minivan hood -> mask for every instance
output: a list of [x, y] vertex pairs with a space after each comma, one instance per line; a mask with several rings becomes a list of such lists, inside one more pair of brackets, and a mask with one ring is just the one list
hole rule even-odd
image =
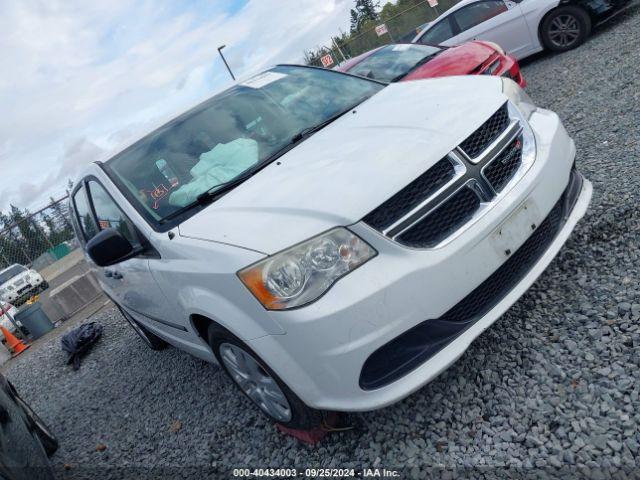
[[300, 144], [242, 184], [180, 225], [180, 236], [230, 244], [269, 254], [275, 253], [336, 226], [355, 223], [442, 158], [477, 128], [506, 101], [499, 77], [466, 76], [391, 84], [356, 108]]

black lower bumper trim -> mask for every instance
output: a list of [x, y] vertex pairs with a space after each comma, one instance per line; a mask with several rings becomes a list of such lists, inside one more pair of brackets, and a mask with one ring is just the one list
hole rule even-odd
[[582, 188], [583, 178], [576, 170], [572, 170], [569, 182], [563, 194], [544, 220], [521, 247], [500, 267], [481, 284], [441, 317], [424, 321], [379, 348], [366, 360], [360, 375], [360, 387], [365, 390], [372, 390], [389, 384], [405, 375], [419, 366], [442, 349], [482, 317], [505, 297], [526, 275], [545, 252], [553, 241], [574, 207]]

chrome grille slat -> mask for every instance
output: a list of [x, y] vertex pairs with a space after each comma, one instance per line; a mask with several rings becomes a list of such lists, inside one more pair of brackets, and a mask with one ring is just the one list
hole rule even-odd
[[410, 183], [404, 188], [366, 216], [363, 220], [372, 227], [382, 231], [387, 230], [400, 219], [409, 215], [424, 202], [425, 198], [430, 198], [441, 189], [447, 187], [458, 175], [455, 167], [446, 156], [432, 167]]
[[[363, 221], [389, 238], [401, 244], [414, 248], [437, 248], [452, 240], [491, 208], [515, 178], [519, 178], [529, 165], [522, 165], [522, 144], [523, 126], [508, 101], [496, 111], [491, 117], [445, 157], [406, 187], [366, 216]], [[447, 159], [453, 167], [453, 173], [444, 181], [438, 173]], [[416, 191], [416, 184], [431, 177], [441, 181], [431, 188], [423, 184]], [[398, 205], [405, 198], [411, 198], [411, 203], [403, 208]], [[415, 199], [416, 192], [425, 192], [422, 198]], [[375, 220], [385, 218], [384, 226]], [[449, 214], [453, 218], [443, 218], [444, 214]], [[478, 144], [483, 148], [478, 151]]]

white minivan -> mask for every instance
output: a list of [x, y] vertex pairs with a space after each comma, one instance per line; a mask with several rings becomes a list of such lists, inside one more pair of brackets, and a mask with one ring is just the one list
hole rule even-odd
[[526, 291], [558, 252], [588, 207], [592, 185], [575, 170], [575, 146], [555, 113], [537, 107], [512, 80], [486, 76], [452, 77], [387, 85], [343, 73], [311, 67], [280, 65], [235, 85], [161, 127], [107, 161], [89, 166], [77, 183], [70, 198], [77, 235], [104, 288], [140, 336], [155, 350], [168, 343], [203, 359], [220, 364], [242, 392], [273, 420], [291, 428], [308, 428], [320, 422], [323, 411], [367, 411], [395, 403], [437, 376]]

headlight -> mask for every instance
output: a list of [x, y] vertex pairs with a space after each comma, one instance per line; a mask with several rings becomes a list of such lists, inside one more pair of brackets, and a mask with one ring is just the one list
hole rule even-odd
[[491, 47], [497, 52], [503, 55], [505, 54], [505, 50], [499, 45], [496, 43], [489, 41], [484, 41], [484, 40], [481, 42]]
[[238, 272], [239, 278], [265, 308], [272, 310], [283, 310], [303, 306], [316, 300], [321, 296], [339, 279], [378, 254], [373, 248], [357, 236], [345, 228], [337, 228], [274, 255]]
[[522, 113], [524, 117], [528, 120], [536, 109], [537, 108], [527, 93], [510, 78], [501, 77], [503, 92], [508, 98]]

